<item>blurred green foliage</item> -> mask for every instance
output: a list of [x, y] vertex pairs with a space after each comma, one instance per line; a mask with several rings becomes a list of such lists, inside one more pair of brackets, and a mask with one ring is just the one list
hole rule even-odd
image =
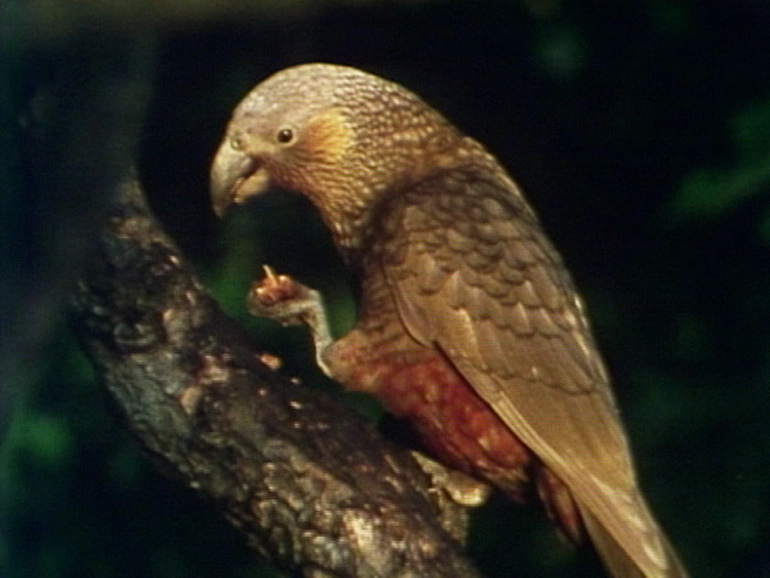
[[[731, 140], [734, 150], [729, 156], [728, 165], [697, 170], [686, 177], [680, 189], [672, 198], [671, 214], [675, 217], [691, 220], [717, 219], [735, 207], [756, 197], [768, 208], [767, 192], [770, 187], [770, 97], [749, 105], [737, 113], [730, 124]], [[767, 219], [770, 215], [766, 214], [761, 224], [764, 235], [770, 234], [770, 223]]]
[[[345, 332], [354, 317], [354, 292], [312, 207], [296, 197], [274, 195], [218, 225], [208, 209], [207, 168], [231, 109], [253, 84], [275, 70], [297, 62], [319, 60], [356, 65], [404, 83], [438, 107], [467, 132], [485, 142], [520, 181], [583, 290], [610, 368], [650, 501], [696, 577], [770, 576], [770, 281], [770, 51], [767, 42], [770, 8], [764, 3], [650, 2], [646, 3], [490, 2], [420, 2], [332, 5], [279, 21], [250, 20], [166, 31], [162, 37], [153, 102], [142, 141], [140, 169], [156, 212], [228, 312], [246, 324], [258, 343], [285, 358], [288, 371], [315, 387], [333, 387], [315, 369], [307, 335], [248, 318], [243, 301], [249, 284], [266, 262], [322, 290], [332, 309], [336, 333]], [[40, 376], [22, 395], [0, 452], [0, 574], [9, 578], [270, 576], [210, 506], [157, 472], [123, 430], [69, 335], [62, 332], [39, 362]], [[496, 501], [477, 515], [470, 549], [488, 576], [582, 576], [597, 571], [591, 556], [572, 556], [558, 541], [541, 514]], [[379, 415], [369, 402], [355, 399], [362, 412]], [[34, 86], [34, 65], [25, 81]]]

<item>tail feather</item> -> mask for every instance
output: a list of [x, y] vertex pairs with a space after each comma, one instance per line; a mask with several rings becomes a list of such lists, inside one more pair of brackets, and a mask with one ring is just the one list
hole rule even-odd
[[666, 539], [661, 532], [660, 537], [665, 549], [666, 561], [665, 567], [641, 568], [636, 563], [605, 528], [603, 524], [584, 506], [578, 504], [585, 527], [600, 557], [611, 574], [615, 578], [687, 578], [688, 574], [673, 548]]

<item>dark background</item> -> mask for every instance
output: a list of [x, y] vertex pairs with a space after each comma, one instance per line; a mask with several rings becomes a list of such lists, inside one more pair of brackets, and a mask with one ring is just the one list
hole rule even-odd
[[[138, 169], [157, 214], [225, 308], [249, 327], [258, 342], [286, 358], [287, 370], [316, 387], [331, 387], [314, 369], [306, 335], [247, 318], [243, 303], [246, 289], [265, 261], [325, 291], [338, 333], [350, 326], [354, 310], [346, 278], [315, 212], [299, 199], [268, 197], [222, 224], [214, 221], [207, 194], [208, 167], [232, 108], [253, 85], [276, 70], [299, 62], [326, 61], [357, 66], [405, 84], [490, 148], [522, 186], [581, 287], [610, 370], [650, 502], [695, 577], [770, 577], [770, 74], [770, 5], [761, 3], [634, 3], [467, 1], [289, 3], [286, 10], [266, 2], [231, 18], [226, 12], [185, 17], [127, 11], [79, 18], [75, 7], [50, 30], [47, 2], [30, 2], [38, 12], [5, 11], [3, 48], [2, 261], [2, 447], [0, 451], [0, 576], [9, 578], [120, 577], [241, 577], [270, 575], [211, 507], [157, 472], [110, 413], [110, 406], [61, 320], [62, 295], [52, 289], [63, 268], [76, 272], [81, 253], [73, 249], [59, 269], [43, 267], [67, 245], [68, 235], [49, 236], [60, 220], [76, 228], [71, 202], [57, 198], [54, 211], [25, 163], [26, 143], [37, 141], [30, 120], [46, 102], [47, 87], [64, 81], [79, 41], [92, 34], [152, 36], [148, 111], [139, 139]], [[496, 500], [475, 518], [470, 548], [481, 569], [490, 576], [590, 576], [599, 571], [590, 556], [574, 556], [558, 542], [542, 515]], [[350, 402], [375, 417], [379, 413], [371, 403], [352, 396]]]

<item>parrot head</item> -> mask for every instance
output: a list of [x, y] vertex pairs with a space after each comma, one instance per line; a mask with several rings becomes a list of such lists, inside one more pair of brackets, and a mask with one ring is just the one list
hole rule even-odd
[[232, 205], [242, 203], [273, 186], [302, 193], [312, 200], [342, 246], [356, 243], [354, 229], [369, 219], [378, 200], [388, 192], [410, 184], [441, 164], [441, 157], [452, 158], [461, 136], [440, 114], [402, 86], [353, 68], [327, 64], [305, 64], [280, 71], [256, 86], [235, 109], [211, 169], [211, 188], [214, 211], [222, 217]]

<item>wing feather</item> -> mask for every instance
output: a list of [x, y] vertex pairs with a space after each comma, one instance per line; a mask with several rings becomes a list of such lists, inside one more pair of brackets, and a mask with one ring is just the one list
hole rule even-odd
[[516, 187], [507, 179], [491, 181], [457, 171], [446, 173], [424, 182], [402, 196], [389, 208], [400, 222], [387, 241], [393, 249], [381, 260], [385, 275], [394, 291], [400, 316], [411, 335], [422, 344], [439, 347], [520, 439], [568, 485], [581, 507], [587, 508], [640, 567], [662, 571], [666, 562], [661, 535], [637, 488], [626, 438], [621, 428], [603, 364], [593, 342], [583, 309], [564, 266]]

